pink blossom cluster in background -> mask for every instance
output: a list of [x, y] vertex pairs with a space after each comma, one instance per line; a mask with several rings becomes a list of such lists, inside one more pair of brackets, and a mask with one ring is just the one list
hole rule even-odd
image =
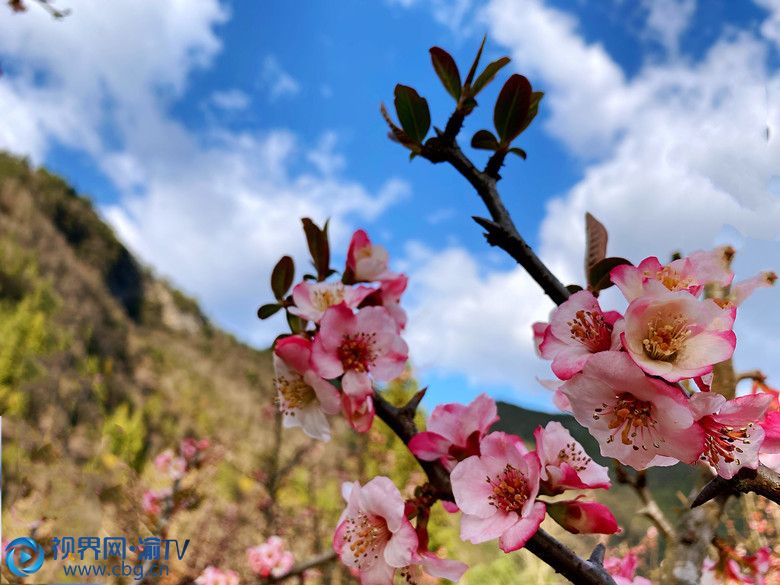
[[710, 559], [706, 559], [703, 566], [702, 585], [733, 585], [738, 584], [765, 585], [780, 582], [780, 560], [769, 546], [760, 547], [754, 554], [746, 554], [742, 547], [732, 548], [716, 538], [715, 544], [718, 551], [718, 559], [714, 561]]
[[247, 552], [248, 563], [252, 571], [259, 576], [265, 578], [270, 576], [278, 577], [287, 573], [292, 567], [295, 560], [293, 555], [286, 547], [283, 539], [275, 535], [270, 537], [263, 543], [257, 546], [249, 548]]
[[195, 580], [196, 585], [239, 585], [239, 575], [235, 572], [231, 570], [225, 570], [212, 566], [208, 566]]
[[[732, 357], [736, 343], [733, 326], [738, 306], [758, 287], [773, 285], [776, 275], [764, 272], [744, 282], [732, 284], [731, 248], [721, 248], [708, 252], [698, 252], [664, 265], [652, 256], [635, 267], [627, 263], [613, 268], [609, 276], [622, 292], [628, 304], [623, 314], [603, 310], [591, 291], [578, 291], [552, 312], [549, 323], [536, 323], [532, 329], [540, 356], [552, 361], [552, 370], [561, 381], [555, 385], [556, 402], [571, 413], [599, 442], [602, 453], [636, 469], [685, 463], [704, 462], [724, 478], [731, 478], [741, 467], [757, 468], [760, 454], [780, 453], [777, 441], [764, 442], [766, 433], [776, 437], [780, 431], [780, 420], [765, 415], [773, 398], [764, 392], [728, 400], [711, 389], [714, 365]], [[704, 296], [707, 287], [730, 291], [726, 295]]]
[[141, 502], [142, 510], [151, 518], [158, 519], [166, 509], [170, 515], [178, 509], [177, 497], [178, 485], [187, 473], [199, 468], [204, 461], [205, 453], [211, 444], [208, 438], [196, 439], [189, 437], [181, 440], [176, 453], [173, 449], [167, 449], [157, 455], [154, 459], [154, 465], [157, 470], [166, 475], [173, 481], [173, 486], [159, 489], [149, 489], [143, 493]]

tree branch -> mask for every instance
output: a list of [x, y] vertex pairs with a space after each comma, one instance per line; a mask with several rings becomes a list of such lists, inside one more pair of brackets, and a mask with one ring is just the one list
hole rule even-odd
[[631, 486], [645, 506], [637, 512], [648, 518], [664, 536], [668, 540], [673, 540], [677, 538], [676, 531], [661, 510], [647, 486], [647, 475], [646, 471], [639, 471], [632, 477], [623, 465], [618, 463], [616, 467], [616, 475], [618, 483]]
[[450, 140], [447, 134], [443, 133], [438, 137], [430, 138], [422, 148], [421, 155], [432, 163], [447, 162], [457, 170], [474, 188], [482, 200], [491, 216], [492, 220], [476, 220], [486, 231], [487, 240], [491, 245], [500, 247], [519, 263], [542, 288], [555, 304], [562, 304], [569, 296], [568, 290], [539, 258], [519, 233], [497, 190], [497, 176], [492, 176], [479, 170], [461, 150], [454, 138]]
[[303, 575], [306, 571], [328, 563], [334, 561], [336, 558], [336, 553], [333, 551], [328, 551], [323, 553], [322, 553], [295, 566], [286, 573], [282, 575], [274, 577], [270, 577], [262, 580], [261, 582], [270, 584], [284, 581], [291, 578]]
[[747, 379], [759, 382], [766, 382], [766, 375], [760, 370], [756, 369], [739, 373], [736, 377], [736, 381], [740, 382]]
[[725, 479], [719, 476], [707, 483], [690, 506], [697, 507], [721, 495], [733, 495], [752, 492], [764, 497], [780, 505], [780, 474], [759, 463], [759, 468], [755, 470], [743, 468], [731, 479]]
[[[615, 585], [614, 581], [600, 563], [597, 557], [587, 561], [582, 559], [572, 551], [540, 528], [524, 547], [552, 567], [556, 571], [577, 585]], [[419, 400], [416, 395], [408, 405], [398, 408], [389, 403], [376, 391], [373, 398], [377, 416], [388, 425], [406, 445], [418, 431], [414, 421], [414, 411]], [[429, 461], [417, 460], [427, 476], [436, 498], [454, 503], [449, 473], [439, 461]]]

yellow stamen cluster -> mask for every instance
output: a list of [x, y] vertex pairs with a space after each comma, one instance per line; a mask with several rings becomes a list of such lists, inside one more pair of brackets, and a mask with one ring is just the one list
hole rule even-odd
[[316, 395], [313, 389], [306, 383], [300, 375], [294, 374], [290, 377], [277, 376], [274, 380], [275, 387], [279, 395], [279, 407], [281, 412], [285, 414], [292, 414], [292, 411], [302, 408], [316, 400]]
[[571, 443], [566, 444], [564, 448], [560, 449], [558, 456], [559, 462], [566, 462], [578, 472], [585, 470], [588, 464], [590, 464], [592, 460], [576, 442], [572, 441]]
[[345, 541], [356, 561], [357, 567], [360, 568], [377, 560], [392, 535], [391, 534], [384, 519], [361, 513], [357, 516], [348, 518], [344, 536]]
[[669, 315], [658, 314], [648, 324], [646, 337], [642, 341], [646, 355], [651, 359], [670, 362], [675, 360], [682, 349], [691, 333], [687, 320], [681, 313]]
[[337, 283], [315, 288], [312, 292], [312, 303], [319, 311], [324, 311], [328, 308], [337, 304], [344, 300], [344, 286], [340, 283]]
[[[607, 440], [607, 443], [612, 443], [617, 435], [620, 434], [621, 442], [625, 445], [631, 445], [636, 452], [641, 448], [647, 451], [645, 433], [647, 433], [654, 447], [658, 448], [662, 438], [653, 438], [657, 422], [653, 415], [653, 406], [651, 402], [639, 400], [629, 393], [621, 393], [617, 398], [616, 402], [611, 405], [603, 402], [601, 408], [596, 408], [593, 416], [594, 420], [598, 420], [602, 417], [609, 417], [608, 428], [614, 431]], [[635, 444], [638, 437], [640, 445]]]
[[575, 313], [575, 318], [567, 323], [570, 329], [571, 338], [580, 342], [594, 352], [608, 350], [611, 343], [612, 326], [606, 323], [602, 314], [598, 312], [587, 311], [582, 309]]
[[491, 505], [504, 512], [514, 512], [521, 513], [523, 506], [528, 500], [529, 496], [528, 491], [528, 483], [525, 477], [514, 467], [507, 464], [503, 471], [494, 479], [487, 477], [486, 480], [493, 488], [493, 494], [488, 497]]
[[373, 364], [376, 357], [376, 353], [374, 348], [376, 335], [375, 333], [366, 333], [362, 332], [354, 335], [345, 335], [337, 351], [340, 360], [345, 370], [352, 370], [358, 372], [366, 372]]

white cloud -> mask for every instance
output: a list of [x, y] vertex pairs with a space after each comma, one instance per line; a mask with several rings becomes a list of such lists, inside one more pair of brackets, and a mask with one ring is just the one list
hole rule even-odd
[[[549, 203], [540, 231], [540, 255], [564, 282], [581, 282], [585, 211], [593, 212], [610, 230], [610, 253], [638, 261], [651, 254], [667, 259], [674, 250], [692, 251], [723, 241], [725, 233], [744, 241], [736, 262], [737, 276], [744, 278], [761, 269], [780, 269], [780, 199], [770, 186], [776, 185], [780, 158], [780, 107], [769, 96], [780, 96], [780, 71], [768, 69], [768, 43], [748, 32], [730, 33], [716, 42], [698, 62], [671, 61], [647, 64], [630, 80], [601, 45], [583, 40], [575, 17], [534, 0], [492, 0], [483, 13], [493, 38], [511, 51], [515, 67], [546, 92], [547, 130], [584, 159], [583, 179]], [[420, 305], [412, 309], [424, 325], [411, 326], [410, 336], [422, 364], [437, 363], [449, 373], [464, 372], [474, 384], [493, 383], [499, 378], [526, 393], [537, 371], [530, 345], [530, 324], [545, 313], [549, 303], [521, 270], [479, 272], [476, 258], [457, 248], [447, 247], [423, 262], [416, 296]], [[742, 368], [763, 368], [778, 380], [780, 367], [777, 362], [780, 290], [760, 291], [741, 308], [736, 328], [739, 340], [736, 362]], [[603, 301], [619, 306], [617, 294], [611, 290]], [[424, 328], [447, 332], [432, 339]]]
[[238, 89], [228, 89], [230, 90], [214, 91], [210, 97], [210, 103], [221, 110], [228, 111], [239, 111], [244, 110], [250, 106], [251, 102], [250, 96], [246, 93]]
[[[53, 143], [58, 142], [88, 154], [120, 191], [120, 200], [102, 210], [124, 241], [160, 272], [199, 297], [209, 314], [219, 323], [261, 345], [272, 341], [280, 326], [260, 323], [253, 315], [258, 304], [271, 298], [267, 278], [275, 261], [286, 252], [305, 260], [305, 240], [298, 217], [309, 216], [320, 223], [330, 216], [334, 248], [346, 245], [354, 221], [371, 221], [410, 190], [405, 182], [390, 177], [375, 193], [341, 175], [345, 160], [337, 151], [336, 136], [326, 133], [311, 152], [288, 130], [269, 128], [263, 132], [245, 133], [227, 130], [214, 121], [205, 131], [190, 130], [170, 114], [171, 104], [186, 97], [188, 75], [196, 68], [208, 67], [221, 47], [213, 28], [229, 17], [217, 0], [173, 0], [168, 2], [116, 0], [108, 10], [100, 0], [84, 0], [66, 21], [56, 22], [34, 12], [0, 21], [0, 56], [12, 66], [0, 82], [0, 110], [5, 114], [0, 131], [0, 147], [31, 155], [40, 163]], [[271, 59], [268, 91], [277, 97], [298, 91], [298, 84]], [[246, 106], [248, 97], [234, 89], [211, 95], [211, 105], [234, 110]]]
[[261, 74], [261, 83], [266, 88], [270, 100], [274, 101], [280, 98], [293, 96], [299, 93], [300, 89], [300, 83], [293, 76], [283, 69], [277, 58], [273, 55], [269, 55], [264, 59]]
[[642, 4], [648, 14], [646, 24], [648, 34], [662, 45], [670, 55], [676, 56], [679, 50], [680, 37], [690, 24], [696, 10], [696, 0], [643, 0]]

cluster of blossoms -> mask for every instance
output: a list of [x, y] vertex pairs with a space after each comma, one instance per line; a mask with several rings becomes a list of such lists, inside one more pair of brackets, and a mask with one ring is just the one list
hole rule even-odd
[[212, 566], [208, 566], [195, 580], [196, 585], [239, 585], [239, 575], [235, 572], [231, 570], [225, 570]]
[[[373, 394], [375, 382], [387, 382], [399, 376], [404, 370], [408, 357], [408, 347], [400, 335], [406, 323], [406, 315], [398, 303], [407, 285], [407, 276], [388, 272], [388, 255], [383, 247], [372, 244], [365, 232], [359, 229], [352, 237], [341, 282], [304, 280], [294, 287], [288, 312], [303, 320], [304, 330], [277, 340], [274, 351], [275, 387], [286, 427], [301, 427], [306, 434], [317, 439], [330, 440], [330, 429], [326, 415], [333, 415], [341, 411], [351, 426], [360, 433], [370, 429], [374, 417]], [[305, 327], [308, 322], [314, 325], [313, 330]]]
[[732, 585], [736, 584], [767, 585], [780, 583], [780, 561], [767, 546], [759, 548], [755, 553], [749, 555], [740, 550], [731, 547], [716, 539], [715, 543], [718, 553], [717, 562], [706, 558], [703, 569], [702, 580], [702, 585]]
[[252, 547], [247, 550], [247, 557], [250, 568], [256, 574], [262, 578], [273, 577], [278, 577], [285, 574], [292, 568], [295, 559], [292, 553], [287, 549], [283, 540], [278, 536], [274, 535], [258, 546]]
[[[283, 308], [298, 321], [291, 321], [292, 334], [278, 337], [274, 347], [275, 384], [279, 406], [287, 427], [301, 427], [308, 436], [323, 440], [331, 438], [327, 416], [341, 411], [353, 429], [365, 433], [374, 421], [374, 383], [392, 381], [404, 372], [408, 358], [407, 346], [401, 337], [407, 318], [399, 303], [407, 284], [407, 276], [389, 271], [387, 251], [373, 244], [361, 229], [352, 236], [341, 281], [327, 282], [327, 277], [334, 272], [325, 264], [317, 265], [322, 242], [311, 250], [318, 276], [305, 277], [285, 299], [284, 284], [274, 290], [280, 304], [270, 307], [272, 312]], [[581, 494], [570, 499], [544, 500], [570, 491], [610, 487], [607, 469], [594, 462], [561, 424], [553, 422], [535, 432], [536, 450], [529, 449], [518, 436], [489, 430], [498, 419], [495, 401], [483, 394], [468, 405], [446, 404], [434, 408], [426, 429], [410, 439], [409, 448], [420, 461], [439, 461], [450, 474], [454, 502], [442, 501], [448, 512], [461, 512], [461, 539], [477, 544], [498, 538], [500, 548], [507, 552], [522, 548], [548, 514], [569, 532], [613, 534], [619, 530], [613, 514], [600, 503], [584, 500]], [[413, 498], [405, 500], [390, 478], [377, 476], [365, 484], [345, 483], [342, 492], [347, 504], [334, 535], [334, 548], [343, 563], [366, 585], [391, 585], [396, 575], [413, 584], [423, 574], [458, 581], [468, 566], [460, 562], [443, 559], [430, 551], [427, 527], [431, 507], [437, 499], [425, 485], [417, 489]]]
[[[731, 248], [721, 248], [708, 252], [699, 252], [663, 265], [654, 257], [645, 259], [637, 266], [619, 265], [609, 275], [629, 303], [624, 313], [602, 310], [596, 297], [589, 291], [578, 291], [552, 312], [550, 322], [533, 325], [539, 355], [552, 361], [552, 370], [561, 381], [556, 387], [556, 403], [568, 410], [599, 441], [602, 453], [636, 469], [702, 461], [724, 478], [731, 478], [741, 467], [757, 468], [760, 452], [777, 446], [762, 446], [766, 433], [778, 436], [778, 418], [764, 416], [771, 401], [770, 395], [761, 393], [728, 400], [711, 389], [714, 365], [732, 357], [737, 338], [732, 330], [738, 306], [758, 287], [773, 284], [777, 276], [767, 272], [743, 282], [732, 284]], [[705, 289], [718, 291], [710, 297], [704, 294]]]
[[[409, 449], [421, 460], [439, 461], [449, 470], [455, 503], [444, 503], [449, 512], [461, 511], [461, 539], [477, 544], [498, 538], [501, 550], [508, 552], [521, 548], [536, 531], [547, 513], [569, 532], [611, 534], [619, 531], [615, 518], [605, 505], [577, 498], [545, 502], [540, 496], [558, 496], [566, 491], [611, 487], [607, 469], [593, 461], [560, 423], [551, 422], [535, 431], [536, 450], [529, 450], [519, 437], [499, 431], [488, 432], [497, 419], [496, 402], [483, 394], [468, 405], [448, 404], [437, 406], [431, 415], [427, 431], [419, 433], [409, 442]], [[410, 582], [420, 572], [457, 581], [467, 567], [463, 563], [438, 558], [427, 549], [428, 537], [426, 532], [427, 510], [417, 497], [405, 503], [399, 491], [387, 477], [377, 477], [361, 487], [358, 483], [345, 485], [344, 496], [348, 505], [341, 518], [333, 542], [342, 562], [358, 571], [362, 584], [391, 584], [397, 570]]]
[[[282, 537], [274, 535], [261, 544], [247, 549], [247, 558], [249, 567], [253, 573], [262, 579], [278, 578], [288, 573], [294, 565], [294, 556], [286, 547]], [[239, 575], [235, 571], [212, 566], [208, 566], [195, 580], [196, 585], [239, 585]]]
[[607, 557], [603, 562], [604, 567], [612, 577], [617, 585], [652, 585], [651, 581], [643, 577], [636, 575], [638, 560], [637, 554], [633, 551], [629, 551], [623, 558], [613, 557]]
[[179, 484], [186, 474], [200, 467], [204, 461], [205, 452], [210, 446], [209, 438], [197, 439], [189, 437], [181, 440], [176, 453], [173, 449], [166, 449], [155, 457], [154, 465], [157, 470], [166, 475], [174, 482], [172, 486], [159, 489], [146, 490], [142, 496], [142, 509], [151, 518], [159, 518], [165, 511], [169, 514], [173, 513], [179, 504]]

